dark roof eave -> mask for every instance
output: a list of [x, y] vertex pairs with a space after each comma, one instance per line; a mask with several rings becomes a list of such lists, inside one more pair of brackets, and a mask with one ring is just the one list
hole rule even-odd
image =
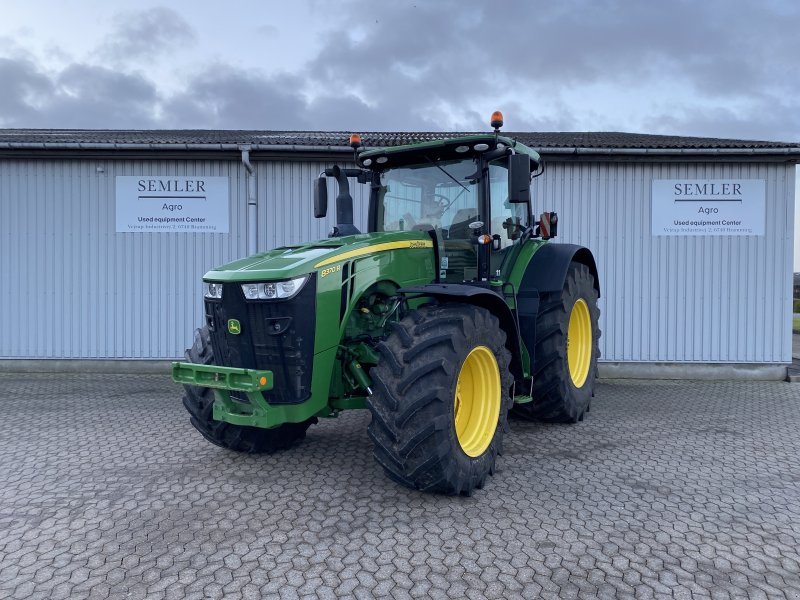
[[[245, 149], [255, 152], [274, 152], [323, 153], [340, 154], [353, 152], [349, 146], [337, 145], [214, 143], [132, 143], [118, 142], [110, 143], [88, 142], [0, 142], [0, 150], [61, 150], [130, 151], [168, 151], [239, 152]], [[588, 155], [665, 156], [773, 156], [800, 157], [800, 147], [716, 148], [620, 148], [608, 147], [530, 146], [531, 149], [543, 155]]]
[[258, 151], [287, 151], [310, 152], [352, 152], [352, 148], [345, 146], [320, 145], [276, 144], [237, 144], [215, 143], [210, 144], [190, 143], [92, 143], [85, 142], [75, 143], [27, 142], [6, 142], [0, 144], [0, 149], [49, 150], [122, 150], [129, 151], [134, 150], [173, 151], [177, 150], [192, 151], [230, 151], [239, 152], [243, 150]]
[[552, 154], [601, 155], [647, 155], [651, 156], [666, 155], [766, 155], [788, 155], [800, 157], [800, 147], [756, 148], [605, 148], [583, 147], [533, 147], [533, 149], [542, 154]]

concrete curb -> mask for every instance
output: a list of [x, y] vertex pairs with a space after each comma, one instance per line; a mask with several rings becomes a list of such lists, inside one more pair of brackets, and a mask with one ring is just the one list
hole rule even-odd
[[118, 374], [154, 374], [169, 375], [171, 371], [171, 363], [175, 360], [183, 360], [181, 357], [170, 360], [137, 360], [131, 359], [109, 360], [99, 360], [87, 359], [83, 360], [65, 359], [20, 359], [0, 360], [0, 372], [31, 373], [95, 373]]
[[645, 379], [725, 381], [731, 380], [750, 381], [781, 381], [787, 379], [788, 371], [788, 365], [775, 364], [742, 364], [720, 363], [674, 363], [654, 362], [642, 363], [628, 362], [624, 363], [616, 362], [600, 362], [598, 366], [598, 375], [600, 379]]
[[[745, 381], [786, 380], [790, 377], [787, 365], [773, 364], [728, 364], [706, 363], [636, 363], [602, 362], [598, 364], [599, 379], [654, 379], [677, 380], [740, 380]], [[13, 359], [0, 361], [0, 372], [33, 373], [97, 373], [120, 374], [155, 374], [169, 376], [172, 360], [136, 360], [130, 359], [108, 360]]]

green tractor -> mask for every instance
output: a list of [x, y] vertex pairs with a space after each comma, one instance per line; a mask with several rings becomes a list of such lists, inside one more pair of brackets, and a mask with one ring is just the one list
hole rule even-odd
[[[590, 407], [597, 369], [599, 281], [595, 261], [588, 248], [546, 242], [557, 234], [557, 214], [545, 212], [535, 221], [531, 209], [531, 179], [543, 171], [539, 153], [499, 133], [503, 115], [494, 113], [492, 133], [360, 151], [360, 138], [352, 136], [357, 168], [328, 168], [315, 183], [315, 217], [327, 216], [327, 177], [339, 183], [335, 206], [337, 222], [328, 239], [278, 248], [210, 270], [204, 277], [206, 318], [183, 362], [173, 364], [173, 380], [186, 386], [183, 401], [194, 427], [212, 443], [237, 452], [258, 453], [285, 449], [302, 438], [311, 424], [349, 409], [368, 409], [372, 415], [368, 431], [377, 461], [391, 479], [410, 487], [436, 493], [469, 495], [493, 473], [511, 412], [523, 418], [562, 423], [578, 423]], [[367, 232], [360, 232], [354, 224], [350, 178], [370, 188]]]

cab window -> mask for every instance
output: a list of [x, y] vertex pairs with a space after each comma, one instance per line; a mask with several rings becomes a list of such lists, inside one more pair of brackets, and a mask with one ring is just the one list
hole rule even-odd
[[421, 164], [387, 170], [381, 173], [378, 200], [378, 231], [427, 230], [433, 228], [442, 231], [445, 239], [469, 239], [468, 223], [478, 220], [478, 189], [476, 175], [477, 168], [474, 160], [461, 160]]
[[489, 163], [489, 189], [491, 205], [491, 233], [501, 235], [501, 249], [511, 246], [521, 231], [521, 226], [527, 225], [527, 204], [513, 204], [509, 202], [508, 185], [508, 169], [506, 159]]

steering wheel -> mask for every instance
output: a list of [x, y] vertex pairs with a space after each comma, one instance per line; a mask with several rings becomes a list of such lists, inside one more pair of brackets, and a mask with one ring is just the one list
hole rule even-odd
[[443, 213], [451, 206], [454, 201], [446, 196], [438, 193], [434, 193], [433, 197], [438, 200], [437, 204]]
[[508, 239], [514, 240], [519, 237], [519, 232], [525, 231], [526, 227], [519, 223], [514, 221], [513, 217], [509, 217], [502, 222], [502, 228], [506, 230]]

